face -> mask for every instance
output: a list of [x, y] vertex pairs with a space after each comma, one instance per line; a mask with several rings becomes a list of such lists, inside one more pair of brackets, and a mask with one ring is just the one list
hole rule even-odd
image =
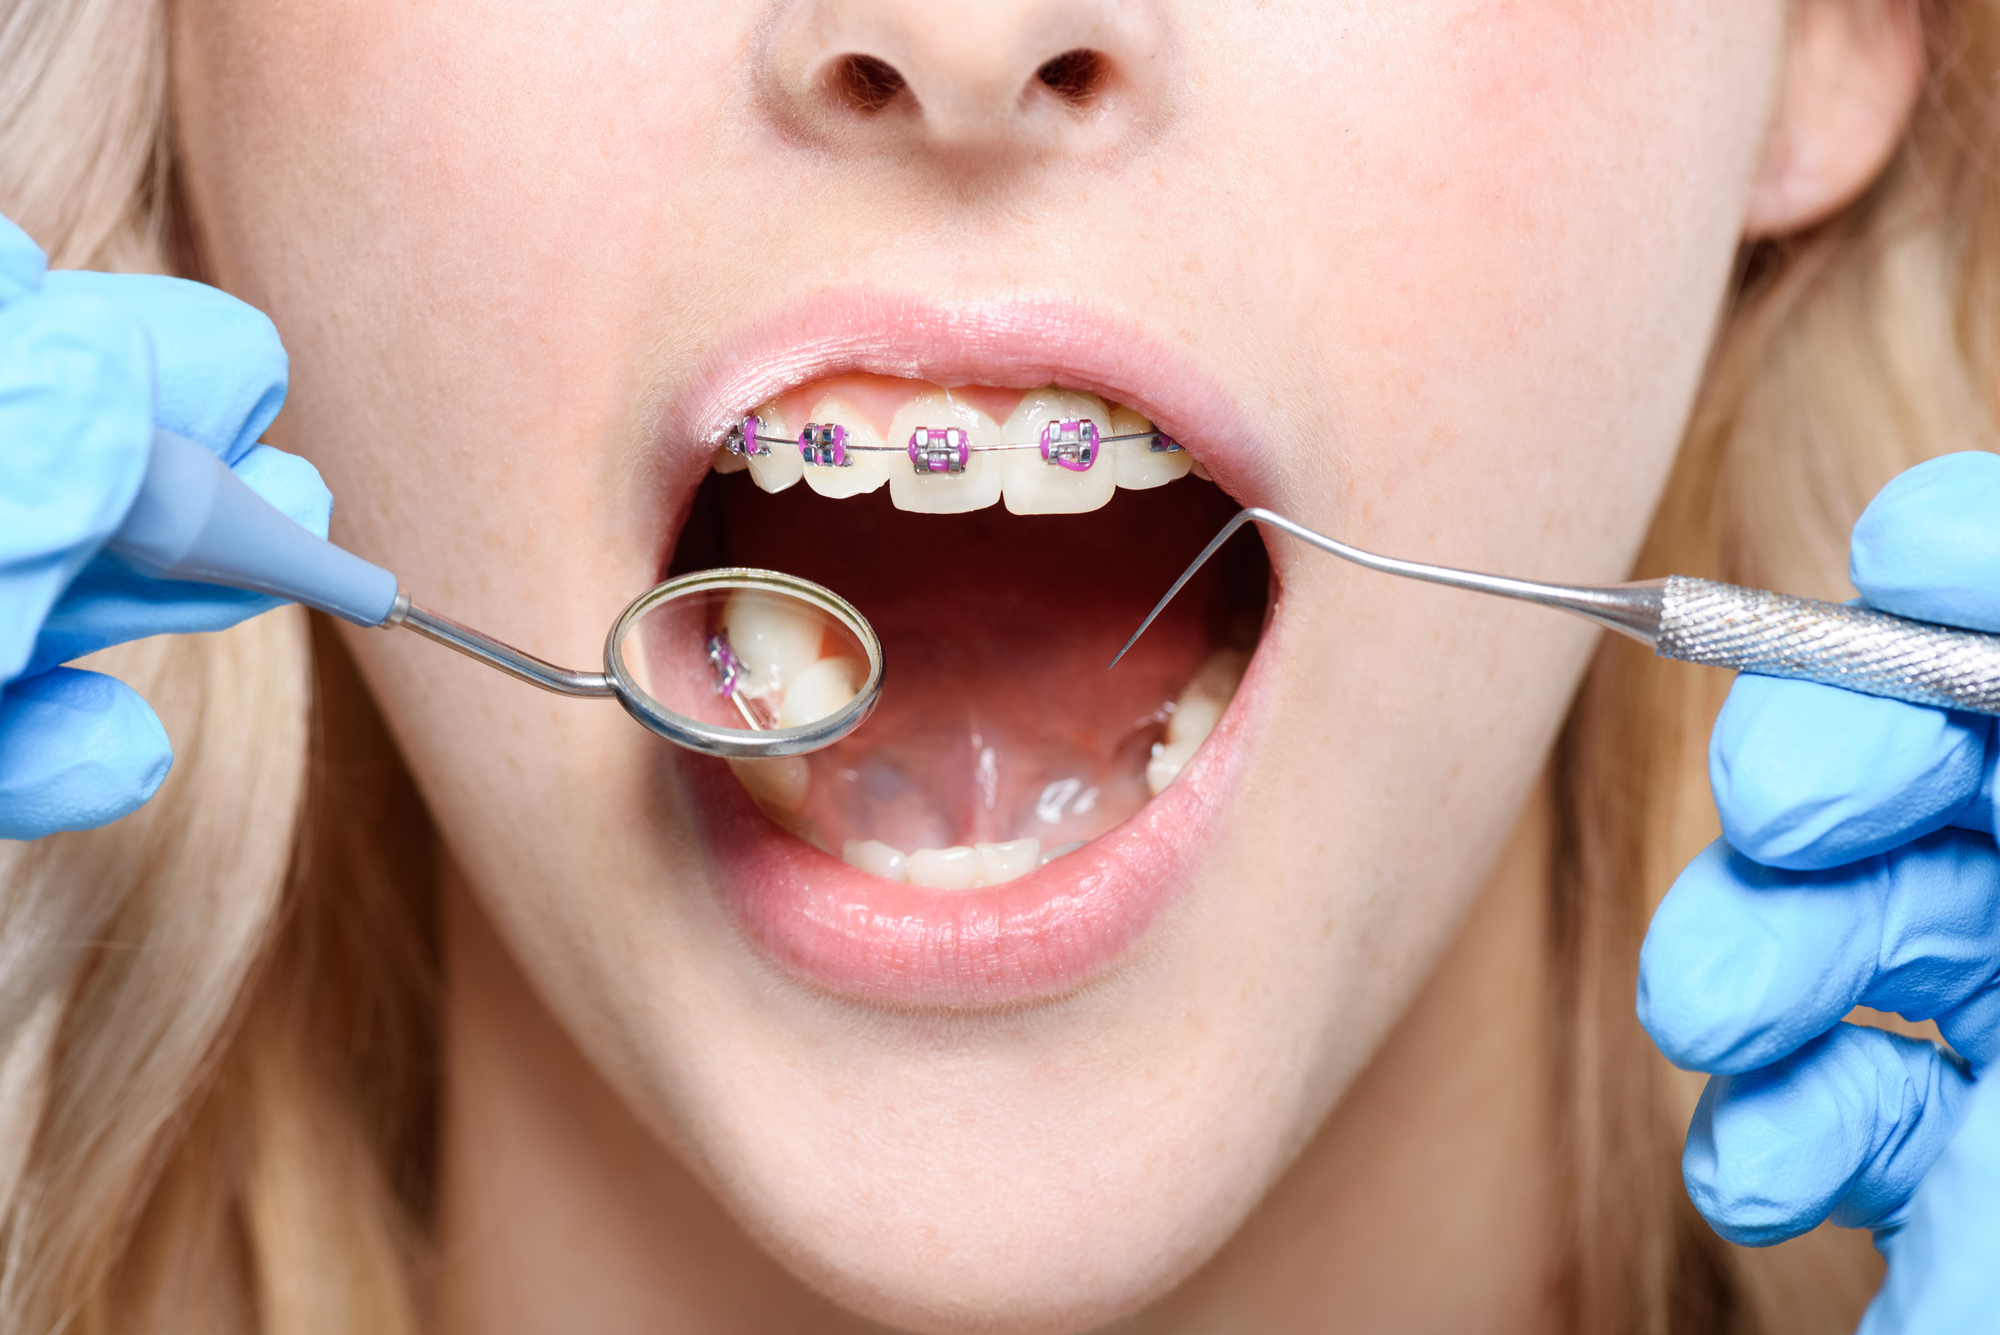
[[[175, 86], [189, 196], [209, 277], [272, 314], [293, 355], [293, 393], [272, 440], [315, 461], [338, 498], [335, 539], [396, 572], [420, 603], [568, 666], [593, 667], [621, 606], [675, 568], [763, 564], [829, 583], [881, 629], [890, 669], [881, 711], [846, 743], [807, 762], [739, 768], [675, 751], [605, 703], [548, 697], [407, 635], [349, 637], [475, 899], [554, 1016], [638, 1118], [784, 1266], [866, 1314], [917, 1325], [973, 1310], [1004, 1324], [1077, 1324], [1130, 1311], [1210, 1256], [1285, 1169], [1419, 987], [1499, 856], [1593, 644], [1552, 614], [1352, 570], [1281, 537], [1244, 537], [1112, 673], [1102, 664], [1234, 508], [1261, 504], [1370, 551], [1574, 583], [1623, 578], [1670, 465], [1725, 288], [1784, 41], [1783, 7], [1723, 0], [1218, 6], [1163, 0], [864, 0], [580, 6], [523, 0], [415, 7], [378, 0], [182, 5]], [[1065, 421], [1093, 421], [1103, 441], [1089, 470], [1044, 461], [1038, 449], [972, 449], [963, 472], [919, 473], [904, 448], [917, 428], [961, 428], [971, 446], [1030, 445]], [[844, 428], [847, 466], [805, 463], [795, 440], [810, 423]], [[752, 412], [771, 453], [746, 461], [717, 446]], [[809, 645], [761, 665], [796, 680], [823, 650]]]

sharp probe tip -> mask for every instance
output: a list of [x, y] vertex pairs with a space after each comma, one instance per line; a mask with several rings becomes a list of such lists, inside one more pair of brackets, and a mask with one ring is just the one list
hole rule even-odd
[[1237, 529], [1266, 512], [1252, 508], [1244, 510], [1233, 516], [1182, 573], [1107, 666], [1107, 670], [1116, 666], [1161, 613], [1193, 576]]

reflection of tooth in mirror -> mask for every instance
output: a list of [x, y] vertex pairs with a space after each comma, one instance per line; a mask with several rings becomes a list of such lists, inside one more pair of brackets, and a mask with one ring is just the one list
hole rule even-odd
[[785, 689], [819, 659], [826, 620], [818, 611], [783, 596], [760, 590], [740, 589], [730, 594], [723, 611], [722, 624], [732, 650], [750, 677], [741, 689], [750, 696], [760, 696]]
[[[1178, 479], [1190, 472], [1192, 457], [1184, 450], [1165, 451], [1152, 449], [1149, 439], [1114, 440], [1107, 448], [1116, 484], [1120, 489], [1137, 490], [1157, 487]], [[1153, 431], [1151, 422], [1129, 409], [1117, 405], [1111, 409], [1108, 436], [1134, 436]]]
[[778, 439], [781, 443], [768, 445], [768, 453], [749, 457], [746, 464], [757, 486], [767, 492], [781, 492], [801, 480], [804, 470], [803, 460], [797, 448], [783, 443], [793, 435], [783, 415], [773, 403], [756, 410], [755, 415], [761, 423], [761, 435]]
[[[1090, 469], [1077, 471], [1044, 461], [1038, 448], [1004, 452], [1003, 489], [1006, 508], [1016, 514], [1080, 513], [1097, 509], [1109, 502], [1116, 488], [1115, 469], [1101, 455]], [[1112, 434], [1104, 426], [1111, 418], [1101, 398], [1047, 387], [1027, 393], [999, 432], [1005, 443], [1039, 442], [1044, 427], [1066, 420], [1087, 419], [1097, 424], [1100, 434]]]
[[[843, 498], [874, 491], [889, 481], [892, 456], [883, 449], [884, 441], [874, 428], [856, 411], [836, 397], [829, 396], [814, 407], [809, 418], [812, 423], [838, 424], [844, 427], [846, 435], [846, 456], [844, 465], [834, 466], [803, 462], [803, 454], [794, 446], [792, 452], [800, 457], [806, 484], [818, 494], [831, 498]], [[909, 465], [906, 456], [896, 457], [907, 470]]]
[[831, 716], [853, 700], [866, 678], [866, 666], [861, 661], [846, 657], [829, 657], [820, 659], [801, 669], [785, 692], [779, 714], [779, 726], [786, 728], [803, 726]]
[[890, 425], [889, 442], [907, 448], [911, 434], [921, 427], [964, 429], [971, 449], [963, 473], [918, 473], [906, 455], [890, 471], [889, 487], [892, 503], [900, 510], [922, 513], [960, 513], [989, 507], [1001, 499], [1002, 467], [997, 456], [980, 450], [1000, 442], [997, 425], [982, 412], [941, 389], [925, 389], [898, 410]]

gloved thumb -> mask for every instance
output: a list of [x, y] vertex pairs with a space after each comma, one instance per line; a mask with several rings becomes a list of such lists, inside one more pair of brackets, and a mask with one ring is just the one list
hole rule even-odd
[[0, 697], [0, 839], [32, 840], [58, 831], [94, 828], [127, 815], [148, 800], [163, 782], [173, 759], [164, 727], [144, 700], [123, 683], [101, 674], [66, 667], [9, 683]]
[[2000, 1309], [2000, 1194], [2000, 1082], [1985, 1081], [1974, 1091], [1970, 1108], [1956, 1135], [1908, 1204], [1902, 1226], [1878, 1240], [1890, 1264], [1887, 1278], [1859, 1327], [1859, 1335], [1911, 1335], [1989, 1329]]
[[1720, 1235], [1740, 1245], [1763, 1246], [1791, 1238], [1830, 1217], [1845, 1227], [1889, 1228], [1900, 1220], [1900, 1212], [1958, 1128], [1973, 1082], [1934, 1044], [1842, 1023], [1780, 1061], [1753, 1072], [1711, 1078], [1689, 1130], [1682, 1170], [1691, 1200]]

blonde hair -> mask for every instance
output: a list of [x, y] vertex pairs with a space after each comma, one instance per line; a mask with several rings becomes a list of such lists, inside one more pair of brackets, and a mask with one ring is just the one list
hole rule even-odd
[[[113, 826], [0, 849], [0, 1329], [24, 1332], [180, 1328], [299, 1335], [416, 1330], [431, 1182], [437, 1041], [431, 835], [419, 801], [332, 635], [288, 608], [222, 634], [146, 641], [99, 657], [155, 704], [177, 747], [175, 770], [149, 806]], [[1897, 162], [1866, 198], [1807, 236], [1745, 250], [1742, 279], [1638, 572], [1706, 575], [1828, 597], [1844, 593], [1846, 531], [1869, 496], [1900, 469], [1933, 454], [1994, 443], [2000, 248], [1992, 80], [2000, 71], [2000, 0], [1959, 0], [1926, 8], [1934, 77]], [[1659, 1060], [1632, 1018], [1637, 948], [1652, 907], [1680, 864], [1712, 834], [1702, 747], [1726, 679], [1660, 664], [1612, 637], [1590, 669], [1552, 758], [1559, 806], [1550, 999], [1563, 1215], [1561, 1288], [1569, 1328], [1582, 1331], [1848, 1330], [1873, 1280], [1860, 1235], [1828, 1234], [1757, 1256], [1725, 1246], [1694, 1215], [1679, 1185], [1678, 1151], [1693, 1087]], [[56, 266], [192, 272], [174, 171], [163, 6], [130, 0], [16, 0], [0, 19], [0, 208], [49, 248]]]
[[[1995, 335], [2000, 289], [2000, 175], [1989, 155], [2000, 149], [2000, 5], [1993, 0], [1937, 0], [1920, 6], [1932, 72], [1906, 138], [1884, 176], [1856, 203], [1808, 234], [1749, 247], [1668, 487], [1634, 575], [1690, 574], [1832, 599], [1846, 598], [1848, 532], [1869, 499], [1897, 473], [1935, 454], [1995, 447], [2000, 365]], [[1605, 637], [1553, 755], [1559, 818], [1553, 891], [1555, 1077], [1565, 1210], [1563, 1291], [1572, 1329], [1587, 1331], [1851, 1330], [1881, 1271], [1865, 1234], [1826, 1227], [1782, 1247], [1755, 1252], [1726, 1246], [1695, 1214], [1680, 1186], [1679, 1151], [1701, 1080], [1672, 1070], [1645, 1039], [1634, 1018], [1638, 948], [1653, 909], [1682, 865], [1720, 832], [1706, 784], [1706, 739], [1729, 683], [1728, 673], [1667, 664], [1620, 637]]]

